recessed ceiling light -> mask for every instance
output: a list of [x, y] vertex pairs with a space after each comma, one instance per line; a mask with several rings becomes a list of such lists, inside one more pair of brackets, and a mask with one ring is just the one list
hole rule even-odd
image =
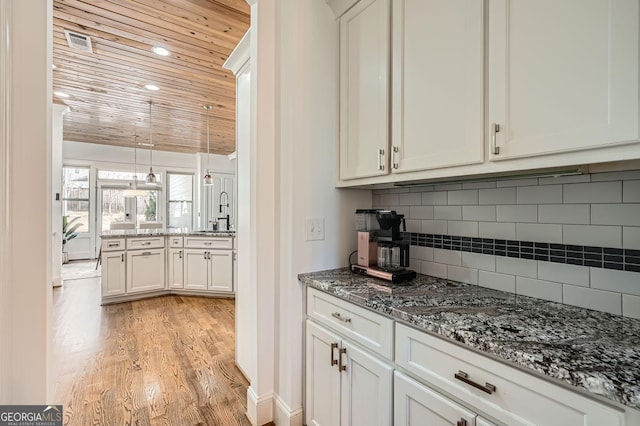
[[169, 56], [170, 52], [169, 50], [163, 47], [159, 46], [155, 46], [151, 49], [153, 53], [154, 53], [161, 56]]
[[157, 86], [152, 84], [148, 84], [144, 86], [147, 90], [156, 91], [158, 91], [160, 88]]
[[68, 98], [71, 96], [65, 93], [60, 91], [59, 91], [54, 91], [54, 95], [61, 98]]

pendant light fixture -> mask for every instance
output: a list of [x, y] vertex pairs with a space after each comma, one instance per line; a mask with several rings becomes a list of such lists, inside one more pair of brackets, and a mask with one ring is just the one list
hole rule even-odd
[[123, 192], [124, 197], [130, 197], [143, 196], [148, 195], [148, 191], [143, 189], [138, 189], [137, 176], [137, 140], [138, 136], [136, 123], [134, 121], [134, 171], [133, 178], [132, 182], [129, 182], [129, 188], [125, 189]]
[[150, 158], [150, 168], [146, 178], [146, 183], [149, 184], [153, 184], [153, 185], [157, 184], [157, 177], [153, 171], [153, 153], [152, 130], [152, 116], [151, 112], [152, 106], [152, 102], [150, 99], [149, 104], [149, 136]]
[[207, 112], [207, 165], [203, 179], [204, 185], [207, 186], [213, 186], [213, 178], [209, 171], [210, 143], [210, 128], [209, 121], [210, 111], [212, 107], [211, 105], [205, 105], [204, 108]]

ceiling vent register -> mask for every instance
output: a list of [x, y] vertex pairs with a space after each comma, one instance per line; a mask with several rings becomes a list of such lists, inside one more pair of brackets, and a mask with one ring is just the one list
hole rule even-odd
[[91, 53], [93, 53], [91, 38], [89, 36], [78, 33], [65, 30], [65, 34], [69, 47]]

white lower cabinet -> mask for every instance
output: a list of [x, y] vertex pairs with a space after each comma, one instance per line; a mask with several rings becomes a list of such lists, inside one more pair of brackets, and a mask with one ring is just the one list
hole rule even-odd
[[[401, 373], [396, 371], [394, 377], [394, 426], [417, 426], [423, 425], [436, 426], [445, 425], [472, 426], [476, 425], [476, 414], [469, 410]], [[483, 425], [492, 425], [485, 421]]]
[[184, 249], [184, 289], [221, 292], [233, 292], [233, 251], [229, 250], [222, 250]]
[[177, 249], [168, 249], [168, 274], [167, 285], [169, 289], [182, 289], [184, 286], [184, 264], [183, 251], [182, 247]]
[[101, 275], [102, 297], [116, 296], [125, 294], [126, 290], [126, 279], [125, 256], [125, 251], [120, 251], [112, 252], [106, 251], [102, 251], [102, 270]]
[[391, 425], [393, 366], [359, 348], [343, 338], [310, 320], [307, 320], [306, 355], [306, 425], [355, 425]]
[[165, 287], [165, 278], [164, 274], [165, 268], [165, 251], [163, 247], [162, 249], [138, 250], [127, 251], [127, 293], [134, 293], [151, 291], [156, 290], [163, 290]]

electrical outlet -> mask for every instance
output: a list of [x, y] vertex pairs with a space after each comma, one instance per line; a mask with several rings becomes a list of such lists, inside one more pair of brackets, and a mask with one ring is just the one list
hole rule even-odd
[[305, 222], [306, 230], [306, 240], [309, 241], [324, 240], [325, 236], [324, 227], [324, 218], [307, 218]]

